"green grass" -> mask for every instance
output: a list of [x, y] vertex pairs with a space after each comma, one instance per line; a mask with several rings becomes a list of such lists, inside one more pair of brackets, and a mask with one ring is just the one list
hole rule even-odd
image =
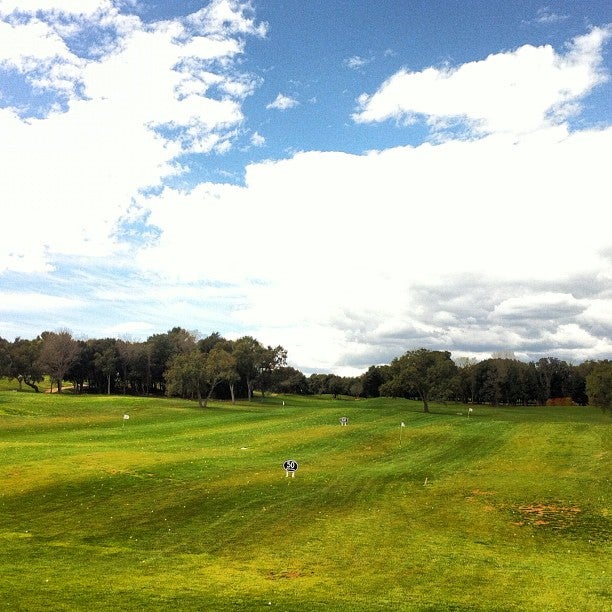
[[[10, 391], [35, 392], [29, 386], [22, 382], [22, 387], [20, 390], [18, 380], [14, 378], [0, 377], [0, 392], [5, 391]], [[48, 376], [45, 376], [43, 381], [36, 383], [40, 392], [45, 392], [51, 389], [51, 382]], [[64, 383], [69, 385], [72, 383]]]
[[[605, 610], [612, 606], [610, 449], [612, 419], [593, 408], [477, 408], [468, 420], [466, 407], [432, 405], [433, 414], [424, 415], [418, 403], [395, 400], [332, 400], [328, 398], [273, 397], [234, 405], [217, 402], [202, 412], [195, 403], [163, 399], [35, 394], [4, 391], [0, 393], [0, 600], [2, 609], [17, 610], [470, 610]], [[291, 457], [301, 464], [295, 478], [286, 478], [281, 463]], [[338, 425], [340, 416], [350, 417], [348, 428]]]

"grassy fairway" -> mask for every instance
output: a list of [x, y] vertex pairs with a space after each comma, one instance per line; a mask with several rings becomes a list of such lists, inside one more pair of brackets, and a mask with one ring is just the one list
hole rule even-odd
[[[0, 391], [0, 606], [3, 610], [252, 610], [272, 608], [282, 610], [606, 610], [612, 606], [610, 535], [612, 420], [593, 408], [477, 408], [468, 420], [465, 406], [432, 406], [433, 414], [422, 414], [419, 404], [396, 400], [333, 400], [322, 398], [275, 397], [249, 404], [215, 404], [204, 412], [191, 403], [158, 399], [40, 395]], [[286, 478], [281, 463], [294, 458], [300, 466], [295, 478]], [[340, 416], [349, 416], [349, 426], [339, 426]]]

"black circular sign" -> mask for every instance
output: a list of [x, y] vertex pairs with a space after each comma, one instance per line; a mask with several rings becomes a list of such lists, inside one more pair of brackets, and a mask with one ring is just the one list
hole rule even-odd
[[297, 471], [298, 467], [298, 463], [296, 461], [292, 460], [286, 460], [283, 464], [283, 468], [288, 472], [293, 472]]

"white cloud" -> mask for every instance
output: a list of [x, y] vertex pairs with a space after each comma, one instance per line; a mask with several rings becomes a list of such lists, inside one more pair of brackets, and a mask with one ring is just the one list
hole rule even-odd
[[[242, 52], [242, 33], [263, 35], [263, 31], [236, 2], [218, 1], [189, 18], [144, 26], [135, 16], [124, 22], [102, 1], [82, 6], [114, 24], [114, 40], [93, 59], [72, 53], [56, 23], [41, 18], [22, 24], [28, 45], [20, 49], [0, 42], [0, 57], [59, 100], [40, 116], [30, 116], [18, 107], [0, 109], [0, 170], [11, 180], [3, 185], [2, 201], [9, 202], [0, 231], [0, 270], [46, 271], [63, 255], [120, 262], [138, 282], [90, 284], [90, 300], [106, 305], [99, 329], [112, 335], [149, 333], [160, 321], [196, 327], [213, 322], [288, 348], [291, 362], [306, 371], [315, 362], [323, 369], [348, 374], [421, 345], [475, 355], [505, 349], [529, 356], [551, 345], [586, 357], [610, 351], [610, 297], [595, 290], [612, 277], [611, 238], [602, 211], [607, 211], [612, 128], [571, 132], [562, 122], [598, 81], [602, 44], [610, 32], [597, 28], [560, 54], [549, 47], [525, 47], [453, 69], [398, 73], [374, 95], [363, 97], [358, 122], [423, 114], [434, 125], [460, 116], [481, 127], [480, 138], [400, 147], [359, 155], [312, 151], [248, 166], [243, 186], [209, 182], [185, 190], [162, 187], [165, 179], [182, 172], [176, 161], [183, 152], [225, 151], [242, 127], [242, 102], [256, 84], [248, 74], [237, 74], [233, 59]], [[136, 227], [136, 245], [119, 244], [115, 230], [123, 218]], [[281, 93], [268, 108], [291, 108], [297, 101]], [[52, 300], [35, 304], [67, 309], [87, 305]], [[8, 295], [5, 308], [24, 303], [24, 295]], [[262, 147], [266, 139], [254, 131], [250, 144]], [[18, 22], [0, 22], [11, 37]], [[574, 278], [580, 278], [580, 294], [571, 290]]]
[[148, 336], [154, 334], [154, 327], [150, 322], [136, 321], [129, 321], [104, 328], [106, 329], [101, 330], [100, 337], [110, 337], [115, 338]]
[[[473, 142], [459, 141], [398, 148], [361, 155], [313, 152], [297, 154], [289, 159], [248, 166], [245, 187], [207, 183], [188, 193], [169, 189], [140, 203], [151, 210], [150, 222], [162, 230], [159, 240], [141, 252], [137, 261], [144, 270], [161, 272], [169, 279], [222, 281], [232, 283], [243, 299], [232, 307], [236, 323], [261, 337], [287, 344], [294, 359], [303, 365], [311, 354], [325, 355], [328, 363], [345, 363], [344, 356], [377, 344], [399, 353], [412, 341], [442, 348], [472, 342], [480, 334], [488, 339], [482, 350], [500, 350], [492, 341], [491, 325], [497, 325], [502, 348], [528, 351], [527, 332], [519, 323], [505, 330], [510, 319], [529, 318], [535, 322], [551, 313], [565, 325], [576, 323], [589, 304], [572, 296], [569, 291], [529, 290], [529, 286], [563, 284], [575, 276], [600, 272], [610, 265], [600, 254], [611, 241], [606, 223], [595, 223], [607, 205], [607, 152], [612, 146], [612, 129], [569, 134], [559, 127], [520, 140], [496, 134]], [[449, 299], [444, 307], [431, 307], [448, 312], [445, 320], [433, 317], [417, 291], [418, 286], [438, 289], [470, 274], [479, 292], [473, 299]], [[386, 332], [379, 322], [398, 322]], [[321, 340], [322, 327], [330, 330], [325, 343]], [[409, 323], [413, 327], [403, 335], [398, 330]], [[221, 228], [225, 231], [205, 232], [205, 227]], [[524, 299], [516, 290], [523, 285]]]
[[456, 68], [428, 68], [420, 72], [413, 72], [403, 69], [393, 75], [373, 94], [360, 95], [358, 111], [353, 115], [354, 120], [363, 123], [389, 120], [412, 121], [418, 116], [426, 117], [433, 127], [445, 127], [449, 121], [463, 121], [477, 133], [505, 132], [521, 134], [532, 132], [552, 124], [560, 123], [579, 109], [579, 99], [608, 77], [601, 69], [603, 46], [612, 32], [611, 28], [594, 28], [590, 33], [576, 38], [562, 55], [549, 46], [536, 47], [525, 45], [512, 52], [491, 55], [483, 60], [464, 64]]
[[259, 147], [264, 146], [266, 142], [266, 141], [265, 137], [260, 134], [256, 131], [251, 136], [251, 142], [254, 146]]
[[367, 59], [357, 55], [355, 55], [344, 60], [344, 65], [350, 69], [357, 70], [361, 68], [370, 63], [373, 59]]
[[575, 323], [559, 325], [553, 334], [549, 334], [548, 342], [553, 347], [573, 348], [579, 348], [588, 349], [594, 347], [598, 344], [599, 339], [594, 336]]
[[0, 65], [15, 67], [21, 71], [36, 69], [39, 63], [55, 59], [69, 60], [74, 59], [63, 40], [46, 24], [40, 21], [35, 20], [26, 24], [13, 24], [8, 22], [0, 21]]
[[265, 107], [268, 109], [286, 110], [295, 107], [300, 103], [297, 100], [293, 98], [280, 93], [279, 93], [275, 99]]
[[255, 22], [251, 2], [242, 2], [238, 0], [212, 0], [209, 4], [187, 18], [185, 22], [200, 26], [203, 25], [206, 34], [220, 34], [225, 35], [229, 32], [233, 34], [246, 34], [264, 37], [267, 32], [267, 24]]
[[30, 14], [36, 14], [37, 12], [69, 14], [76, 15], [90, 15], [94, 14], [100, 10], [108, 10], [112, 7], [112, 3], [108, 0], [79, 0], [77, 3], [71, 0], [0, 0], [0, 15], [8, 15], [14, 12]]
[[534, 22], [541, 24], [551, 24], [560, 22], [568, 19], [568, 15], [555, 13], [550, 7], [546, 6], [538, 9], [536, 17]]
[[579, 322], [583, 325], [599, 329], [604, 334], [609, 336], [612, 342], [612, 297], [589, 300], [588, 304], [583, 312], [578, 318]]
[[[0, 169], [11, 181], [3, 185], [3, 199], [9, 206], [0, 243], [0, 271], [8, 269], [23, 272], [49, 270], [56, 254], [106, 256], [122, 247], [113, 239], [119, 222], [128, 212], [139, 192], [183, 171], [174, 161], [182, 153], [226, 152], [243, 118], [241, 102], [254, 86], [252, 77], [236, 71], [232, 60], [242, 52], [243, 42], [236, 35], [250, 34], [261, 35], [266, 31], [253, 22], [247, 6], [231, 0], [215, 0], [192, 17], [145, 25], [135, 16], [120, 15], [110, 1], [80, 3], [41, 0], [22, 3], [6, 2], [0, 3], [0, 67], [17, 70], [30, 85], [45, 93], [49, 102], [43, 110], [5, 107], [0, 110]], [[72, 53], [63, 37], [85, 32], [93, 24], [104, 25], [112, 38], [103, 55], [94, 59]], [[31, 13], [30, 20], [1, 19], [15, 10]], [[72, 14], [70, 33], [66, 31], [66, 19], [58, 19], [59, 12]]]
[[69, 308], [76, 308], [83, 305], [83, 301], [79, 299], [70, 298], [39, 293], [11, 291], [9, 292], [0, 292], [0, 312], [17, 312], [21, 313], [26, 312], [59, 311]]
[[562, 293], [544, 292], [546, 293], [529, 293], [518, 296], [509, 297], [498, 304], [495, 308], [493, 314], [494, 318], [516, 318], [514, 317], [527, 318], [533, 316], [539, 318], [543, 317], [550, 318], [558, 318], [560, 314], [573, 315], [584, 311], [584, 306], [572, 294]]

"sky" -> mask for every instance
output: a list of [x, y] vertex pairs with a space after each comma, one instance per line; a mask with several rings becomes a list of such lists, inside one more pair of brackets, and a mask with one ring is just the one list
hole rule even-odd
[[251, 335], [266, 345], [282, 345], [288, 352], [288, 364], [304, 372], [355, 375], [415, 348], [451, 351], [453, 357], [484, 359], [509, 350], [524, 361], [553, 356], [573, 363], [612, 357], [612, 251], [610, 169], [612, 146], [612, 6], [608, 0], [492, 2], [485, 0], [189, 0], [172, 2], [135, 0], [0, 0], [0, 337], [34, 338], [45, 330], [69, 329], [77, 339], [114, 337], [140, 341], [178, 326], [205, 336], [215, 331], [230, 339]]

